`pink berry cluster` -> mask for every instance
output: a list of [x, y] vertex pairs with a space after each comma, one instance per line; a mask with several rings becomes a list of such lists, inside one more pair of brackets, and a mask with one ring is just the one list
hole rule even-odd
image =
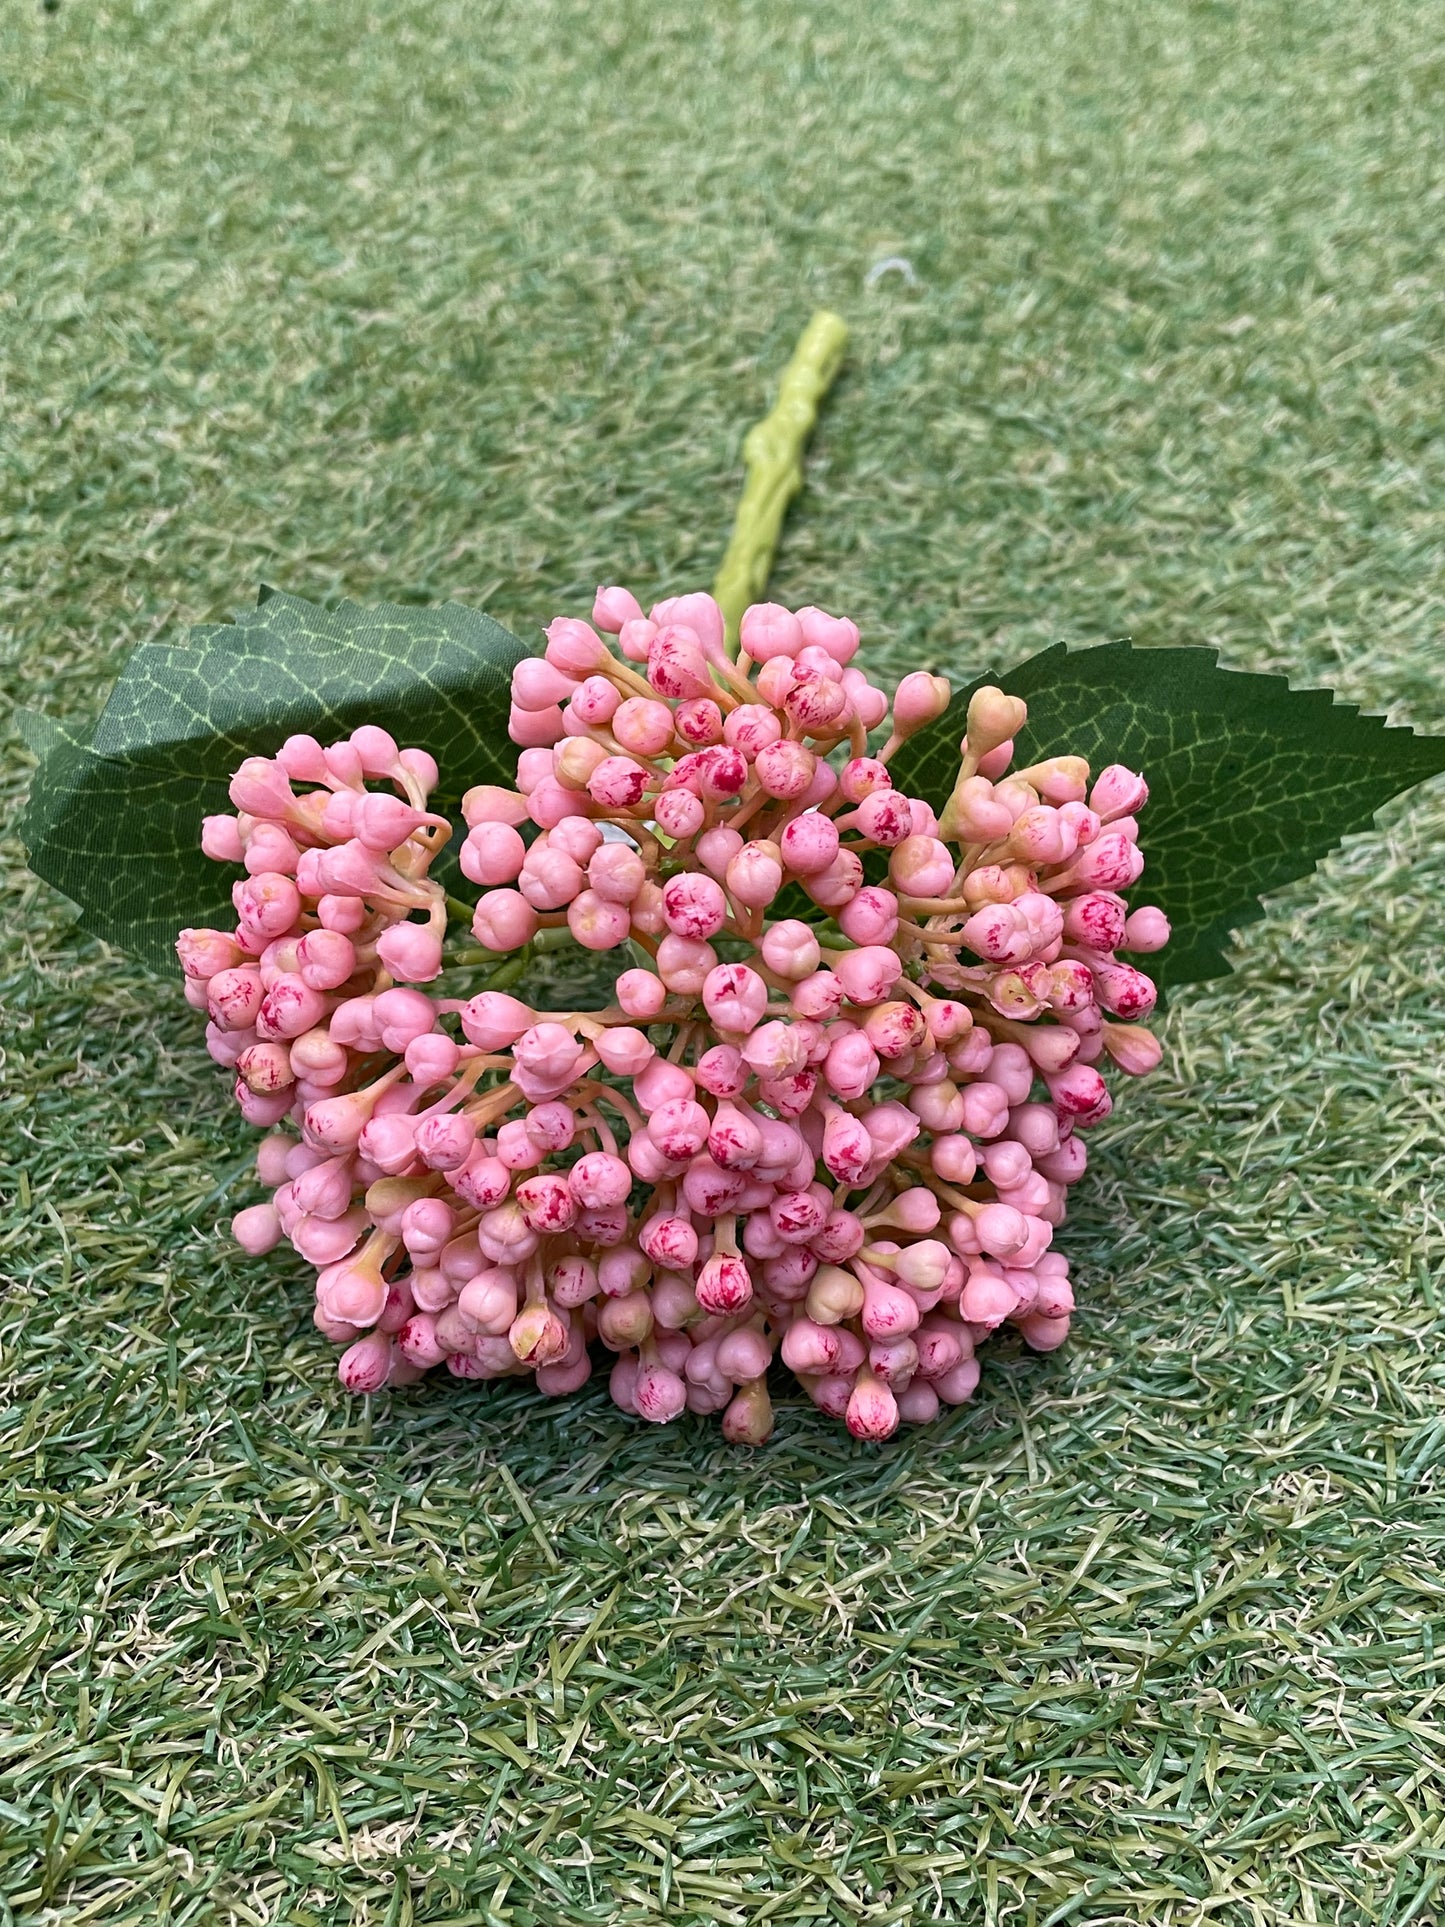
[[[979, 1380], [976, 1346], [1005, 1322], [1041, 1351], [1063, 1342], [1073, 1305], [1067, 1260], [1050, 1245], [1087, 1158], [1081, 1133], [1111, 1109], [1102, 1066], [1140, 1075], [1158, 1063], [1151, 980], [1118, 954], [1157, 951], [1170, 934], [1163, 914], [1121, 896], [1142, 874], [1136, 816], [1148, 796], [1142, 777], [1064, 755], [1009, 774], [1025, 705], [993, 687], [971, 697], [957, 781], [940, 814], [892, 786], [889, 759], [950, 702], [944, 678], [911, 673], [889, 698], [855, 666], [856, 626], [819, 610], [757, 605], [745, 612], [735, 661], [711, 596], [687, 594], [643, 612], [630, 592], [600, 589], [590, 623], [562, 617], [513, 676], [510, 733], [520, 747], [515, 788], [479, 786], [465, 796], [461, 870], [481, 891], [471, 930], [505, 983], [541, 943], [631, 952], [605, 1008], [544, 1013], [497, 986], [456, 998], [421, 990], [442, 972], [448, 899], [427, 871], [450, 826], [426, 807], [436, 764], [370, 726], [327, 748], [305, 735], [241, 766], [230, 787], [237, 814], [206, 819], [206, 852], [245, 865], [234, 931], [186, 930], [177, 944], [189, 995], [248, 1120], [269, 1127], [256, 1166], [273, 1196], [233, 1220], [239, 1243], [258, 1254], [286, 1238], [316, 1270], [316, 1325], [344, 1349], [339, 1375], [356, 1392], [407, 1382], [441, 1363], [462, 1378], [531, 1374], [545, 1393], [577, 1390], [605, 1347], [615, 1402], [649, 1421], [718, 1412], [730, 1440], [761, 1443], [773, 1427], [766, 1373], [776, 1351], [818, 1406], [872, 1440], [969, 1398]], [[768, 916], [792, 885], [804, 915]]]

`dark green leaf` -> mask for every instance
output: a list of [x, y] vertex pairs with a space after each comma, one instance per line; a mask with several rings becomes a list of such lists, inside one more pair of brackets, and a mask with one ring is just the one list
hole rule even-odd
[[[1222, 669], [1212, 648], [1139, 648], [1123, 641], [1075, 652], [1060, 643], [991, 680], [1029, 702], [1029, 723], [1018, 748], [1020, 765], [1065, 752], [1085, 756], [1095, 770], [1115, 761], [1144, 773], [1151, 789], [1140, 832], [1148, 867], [1134, 898], [1160, 905], [1175, 926], [1170, 946], [1146, 967], [1165, 986], [1227, 974], [1226, 946], [1235, 930], [1262, 914], [1259, 896], [1305, 874], [1347, 835], [1370, 828], [1375, 813], [1390, 797], [1445, 769], [1445, 737], [1421, 736], [1338, 702], [1325, 690], [1293, 691], [1283, 677]], [[955, 779], [968, 696], [977, 683], [956, 695], [944, 717], [900, 749], [891, 768], [900, 787], [941, 805]]]
[[526, 651], [519, 640], [486, 615], [451, 603], [437, 608], [341, 605], [332, 610], [264, 589], [257, 607], [235, 624], [197, 627], [181, 645], [146, 644], [130, 658], [88, 742], [45, 717], [26, 715], [20, 725], [40, 761], [20, 828], [32, 869], [77, 904], [85, 929], [160, 969], [172, 967], [174, 938], [180, 927], [226, 921], [234, 872], [203, 857], [198, 844], [202, 815], [228, 810], [227, 777], [247, 754], [272, 754], [289, 733], [306, 732], [329, 741], [368, 721], [435, 755], [442, 771], [441, 809], [454, 808], [462, 792], [477, 781], [510, 781], [516, 757], [506, 733], [509, 672]]

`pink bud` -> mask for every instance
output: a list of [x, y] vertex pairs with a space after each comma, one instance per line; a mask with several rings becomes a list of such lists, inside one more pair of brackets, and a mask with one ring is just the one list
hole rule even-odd
[[502, 952], [518, 949], [531, 940], [539, 928], [537, 913], [518, 891], [510, 889], [496, 889], [488, 892], [479, 899], [474, 912], [472, 930], [479, 943], [491, 950]]
[[810, 606], [797, 611], [797, 620], [807, 647], [823, 649], [838, 665], [845, 665], [851, 661], [859, 646], [858, 626], [849, 619], [832, 616], [818, 608]]
[[416, 809], [399, 797], [379, 792], [368, 792], [354, 798], [348, 833], [374, 851], [387, 852], [397, 849], [418, 830], [428, 825], [445, 821]]
[[546, 662], [566, 678], [577, 679], [587, 676], [604, 664], [608, 658], [608, 653], [600, 638], [588, 624], [578, 619], [558, 617], [547, 628]]
[[692, 1078], [686, 1070], [661, 1058], [653, 1058], [634, 1082], [634, 1096], [640, 1108], [649, 1116], [665, 1103], [690, 1098], [693, 1092]]
[[744, 840], [738, 832], [726, 826], [718, 825], [704, 832], [698, 837], [695, 847], [697, 856], [709, 874], [720, 880], [725, 877], [729, 865], [744, 847]]
[[1152, 906], [1143, 906], [1128, 915], [1123, 927], [1122, 938], [1108, 948], [1120, 948], [1137, 953], [1148, 953], [1160, 950], [1167, 944], [1170, 936], [1170, 922], [1161, 910]]
[[764, 908], [773, 901], [782, 885], [783, 877], [782, 855], [778, 844], [768, 841], [756, 841], [744, 845], [730, 861], [725, 872], [727, 888], [736, 901], [747, 908]]
[[528, 1224], [520, 1206], [515, 1199], [508, 1199], [485, 1213], [476, 1227], [476, 1240], [482, 1254], [494, 1264], [511, 1267], [523, 1264], [538, 1248], [539, 1240]]
[[771, 1020], [756, 1028], [741, 1047], [743, 1057], [758, 1076], [769, 1078], [785, 1077], [803, 1069], [806, 1063], [806, 1044], [795, 1028], [780, 1020]]
[[691, 1096], [668, 1100], [651, 1112], [648, 1128], [649, 1135], [667, 1160], [675, 1162], [693, 1157], [708, 1140], [710, 1122], [707, 1112]]
[[304, 734], [296, 734], [287, 738], [277, 753], [276, 761], [290, 779], [317, 783], [324, 782], [327, 772], [324, 751], [315, 738]]
[[765, 1260], [763, 1267], [763, 1281], [768, 1298], [792, 1304], [805, 1298], [808, 1287], [818, 1268], [819, 1259], [807, 1245], [786, 1246], [776, 1255]]
[[204, 816], [202, 823], [201, 846], [204, 855], [213, 860], [234, 863], [243, 862], [245, 851], [236, 817], [224, 814]]
[[551, 1364], [561, 1358], [567, 1347], [568, 1328], [544, 1301], [527, 1305], [509, 1329], [508, 1338], [512, 1350], [520, 1362], [536, 1367]]
[[1104, 823], [1108, 823], [1120, 817], [1134, 815], [1148, 800], [1148, 787], [1143, 777], [1116, 763], [1101, 771], [1093, 786], [1089, 799], [1090, 806]]
[[229, 786], [230, 799], [237, 809], [251, 816], [284, 819], [293, 808], [295, 800], [287, 774], [277, 761], [262, 757], [245, 758], [231, 779]]
[[830, 1116], [824, 1131], [822, 1149], [823, 1161], [831, 1175], [840, 1182], [855, 1185], [873, 1158], [873, 1146], [867, 1130], [859, 1120], [842, 1110], [835, 1110]]
[[1074, 851], [1077, 840], [1058, 811], [1041, 804], [1024, 809], [1015, 821], [1010, 835], [1008, 847], [1013, 854], [1033, 867], [1041, 868], [1066, 862]]
[[840, 848], [825, 869], [802, 878], [802, 886], [813, 901], [823, 907], [836, 912], [846, 906], [858, 893], [863, 884], [863, 868], [861, 860], [854, 851]]
[[320, 991], [336, 990], [352, 976], [356, 968], [355, 948], [348, 937], [337, 931], [321, 928], [307, 933], [297, 945], [296, 958], [299, 974], [308, 987]]
[[561, 1082], [573, 1074], [585, 1053], [584, 1047], [564, 1025], [543, 1019], [522, 1033], [513, 1043], [513, 1055], [517, 1067], [538, 1079], [551, 1083]]
[[233, 886], [232, 899], [242, 925], [265, 939], [273, 939], [292, 929], [300, 915], [301, 899], [296, 883], [288, 876], [277, 872], [262, 872]]
[[579, 1202], [588, 1209], [603, 1209], [624, 1202], [631, 1188], [632, 1174], [621, 1159], [610, 1153], [596, 1152], [586, 1154], [574, 1165], [568, 1175], [568, 1181]]
[[282, 971], [273, 977], [256, 1014], [255, 1025], [259, 1037], [272, 1040], [298, 1037], [318, 1024], [326, 1012], [326, 1000], [322, 993], [309, 987], [299, 975]]
[[[515, 827], [527, 820], [525, 800], [515, 792], [493, 785], [478, 785], [468, 790], [462, 800], [462, 814], [470, 829], [487, 822], [496, 822]], [[546, 766], [550, 769], [551, 757], [546, 759]]]
[[625, 971], [618, 977], [614, 992], [618, 1005], [626, 1014], [644, 1020], [656, 1017], [666, 1002], [667, 991], [660, 979], [649, 970], [639, 968]]
[[943, 842], [932, 836], [910, 835], [892, 851], [889, 863], [889, 878], [902, 893], [923, 898], [947, 896], [952, 887], [955, 870], [955, 856]]
[[760, 947], [760, 954], [765, 965], [777, 975], [789, 981], [797, 981], [817, 971], [821, 955], [816, 935], [808, 924], [790, 918], [771, 925], [764, 933]]
[[975, 775], [958, 785], [946, 811], [953, 832], [961, 841], [986, 844], [1008, 836], [1013, 826], [1014, 814], [1004, 801], [995, 796], [993, 786], [985, 777]]
[[222, 932], [206, 928], [183, 930], [177, 938], [176, 948], [183, 972], [187, 979], [203, 984], [224, 970], [235, 968], [242, 964], [244, 954], [233, 938]]
[[338, 1376], [346, 1389], [356, 1395], [375, 1393], [385, 1384], [391, 1363], [392, 1345], [390, 1337], [380, 1332], [371, 1332], [349, 1346], [338, 1361]]
[[538, 911], [555, 910], [570, 902], [583, 887], [583, 872], [579, 865], [561, 849], [553, 848], [548, 837], [542, 837], [528, 852], [518, 880], [518, 888], [531, 906]]
[[607, 634], [618, 634], [625, 622], [642, 618], [641, 606], [627, 589], [615, 586], [599, 586], [594, 601], [592, 620], [596, 629]]
[[880, 1061], [863, 1031], [855, 1031], [838, 1039], [830, 1046], [824, 1068], [824, 1075], [829, 1089], [845, 1101], [853, 1101], [865, 1095], [880, 1075]]
[[779, 841], [783, 862], [793, 874], [809, 876], [826, 869], [838, 852], [839, 844], [838, 830], [831, 819], [816, 812], [809, 812], [793, 819], [785, 825]]
[[295, 1074], [291, 1066], [289, 1050], [283, 1042], [258, 1042], [249, 1046], [238, 1055], [236, 1065], [239, 1075], [251, 1092], [262, 1094], [272, 1094], [287, 1090], [295, 1081]]
[[612, 734], [621, 747], [637, 756], [654, 757], [668, 749], [673, 740], [673, 714], [667, 704], [650, 698], [633, 697], [622, 702], [612, 718]]
[[385, 730], [375, 725], [362, 725], [352, 731], [347, 744], [356, 757], [362, 774], [374, 778], [391, 775], [397, 763], [399, 750], [394, 738]]
[[1010, 903], [990, 903], [973, 913], [964, 924], [961, 933], [966, 944], [979, 956], [992, 962], [1023, 963], [1033, 955], [1034, 940], [1026, 915]]
[[844, 933], [854, 944], [888, 946], [896, 934], [899, 917], [898, 901], [893, 893], [879, 886], [866, 886], [837, 913], [837, 923]]
[[600, 951], [616, 948], [627, 940], [631, 929], [631, 918], [625, 904], [607, 900], [592, 889], [585, 889], [567, 907], [567, 919], [569, 930], [577, 942], [585, 948]]
[[803, 1317], [794, 1320], [783, 1336], [781, 1355], [783, 1362], [795, 1373], [827, 1373], [838, 1361], [839, 1343], [835, 1330]]
[[514, 667], [511, 680], [511, 700], [516, 708], [526, 712], [543, 712], [568, 700], [577, 688], [577, 679], [566, 674], [547, 660], [539, 658], [525, 658]]
[[699, 748], [722, 742], [722, 713], [717, 704], [704, 698], [693, 698], [685, 703], [679, 703], [672, 717], [672, 724], [683, 740]]
[[708, 972], [718, 963], [716, 953], [707, 942], [670, 933], [659, 945], [657, 957], [658, 975], [669, 990], [683, 996], [694, 997], [699, 995]]
[[701, 828], [706, 816], [705, 806], [697, 795], [687, 789], [677, 789], [660, 796], [653, 810], [658, 828], [675, 841], [680, 842], [692, 837]]
[[821, 1185], [809, 1189], [779, 1193], [768, 1206], [768, 1214], [774, 1229], [784, 1243], [806, 1243], [821, 1229], [828, 1216], [828, 1195]]
[[740, 1051], [733, 1045], [719, 1044], [711, 1047], [700, 1057], [696, 1070], [697, 1083], [710, 1094], [719, 1097], [730, 1097], [740, 1094], [746, 1085], [750, 1074], [750, 1069], [743, 1059]]
[[429, 1369], [441, 1363], [446, 1354], [445, 1347], [438, 1340], [436, 1315], [422, 1310], [414, 1314], [402, 1327], [396, 1338], [397, 1347], [405, 1358], [422, 1369]]
[[532, 821], [542, 830], [553, 831], [574, 816], [582, 807], [591, 807], [590, 802], [585, 803], [583, 792], [566, 787], [552, 775], [544, 775], [535, 784], [528, 796], [528, 810]]
[[588, 780], [587, 789], [595, 801], [607, 809], [616, 810], [630, 808], [641, 802], [648, 785], [648, 773], [640, 764], [625, 756], [609, 756], [599, 763]]
[[448, 1182], [457, 1195], [477, 1210], [489, 1210], [507, 1196], [511, 1183], [511, 1172], [501, 1160], [489, 1152], [480, 1140], [474, 1146], [464, 1166], [447, 1174]]
[[1090, 892], [1075, 897], [1064, 906], [1063, 934], [1069, 942], [1102, 952], [1111, 952], [1120, 947], [1126, 928], [1126, 906], [1123, 898], [1111, 893]]
[[518, 831], [510, 824], [488, 820], [480, 823], [471, 829], [459, 853], [460, 866], [467, 879], [478, 885], [493, 886], [509, 883], [517, 877], [526, 857], [526, 847]]
[[688, 1218], [659, 1212], [645, 1221], [639, 1229], [638, 1238], [642, 1251], [653, 1264], [668, 1270], [679, 1272], [690, 1270], [697, 1258], [699, 1245], [697, 1232]]
[[435, 1023], [436, 1008], [426, 994], [417, 990], [397, 987], [387, 990], [371, 1000], [370, 1015], [385, 1048], [403, 1053], [413, 1040], [431, 1031]]
[[670, 878], [663, 888], [663, 908], [668, 927], [678, 936], [695, 940], [705, 940], [721, 930], [727, 918], [727, 902], [721, 887], [711, 877], [695, 872], [685, 872]]
[[702, 988], [703, 1003], [710, 1019], [720, 1030], [743, 1033], [752, 1031], [765, 1016], [768, 995], [767, 986], [761, 977], [746, 965], [718, 965], [708, 973]]
[[873, 790], [857, 807], [857, 832], [888, 851], [905, 842], [913, 832], [913, 812], [906, 797], [900, 790]]
[[1055, 1106], [1061, 1117], [1071, 1117], [1078, 1123], [1086, 1125], [1098, 1122], [1112, 1109], [1110, 1097], [1101, 1077], [1091, 1066], [1076, 1061], [1059, 1073], [1045, 1077]]
[[1125, 1073], [1131, 1075], [1144, 1075], [1156, 1068], [1162, 1057], [1162, 1047], [1158, 1039], [1144, 1027], [1105, 1023], [1102, 1034], [1106, 1051]]
[[244, 862], [248, 873], [272, 872], [294, 875], [298, 872], [302, 853], [289, 834], [278, 825], [258, 820], [246, 840]]
[[697, 1301], [707, 1313], [728, 1314], [743, 1310], [751, 1301], [753, 1294], [752, 1280], [745, 1261], [735, 1256], [716, 1254], [701, 1267], [695, 1287]]
[[839, 683], [814, 672], [806, 675], [801, 663], [782, 701], [785, 711], [802, 734], [817, 736], [837, 735], [846, 725], [845, 714], [849, 706], [848, 696]]
[[881, 946], [861, 946], [834, 959], [833, 967], [836, 975], [842, 980], [849, 999], [856, 1004], [867, 1006], [882, 1002], [893, 989], [902, 973], [902, 962], [893, 951]]
[[419, 1262], [429, 1261], [439, 1254], [455, 1231], [456, 1215], [442, 1199], [430, 1197], [414, 1199], [403, 1211], [400, 1223], [401, 1234], [410, 1255]]
[[1137, 881], [1144, 868], [1144, 859], [1136, 844], [1116, 830], [1100, 836], [1095, 842], [1079, 852], [1069, 873], [1083, 884], [1108, 890], [1123, 889]]
[[837, 1016], [844, 999], [843, 982], [830, 970], [821, 970], [795, 984], [790, 997], [790, 1007], [802, 1018], [813, 1021], [828, 1022]]
[[767, 745], [758, 751], [754, 765], [759, 785], [767, 794], [782, 800], [796, 800], [802, 797], [812, 782], [818, 759], [803, 744], [784, 740]]
[[654, 1046], [642, 1031], [631, 1027], [617, 1026], [609, 1029], [596, 1039], [594, 1045], [600, 1060], [607, 1069], [619, 1075], [633, 1077], [655, 1056]]
[[724, 742], [740, 750], [750, 760], [769, 745], [778, 742], [782, 734], [782, 724], [773, 708], [761, 704], [741, 704], [729, 714], [724, 723]]
[[860, 1250], [866, 1235], [864, 1226], [855, 1213], [835, 1208], [830, 1212], [822, 1225], [809, 1241], [809, 1249], [823, 1262], [835, 1265], [843, 1264]]
[[252, 1256], [264, 1255], [278, 1244], [282, 1236], [282, 1227], [274, 1205], [268, 1201], [242, 1210], [232, 1218], [230, 1227], [233, 1238], [243, 1251]]
[[1029, 1237], [1025, 1217], [1014, 1207], [1000, 1203], [987, 1204], [974, 1217], [974, 1227], [983, 1250], [998, 1258], [1011, 1257], [1022, 1251]]
[[1157, 990], [1153, 980], [1128, 964], [1106, 963], [1095, 968], [1094, 980], [1099, 1002], [1106, 1011], [1130, 1020], [1148, 1015], [1157, 1002]]
[[734, 1211], [748, 1184], [745, 1174], [723, 1170], [707, 1153], [700, 1153], [691, 1160], [683, 1176], [682, 1191], [688, 1210], [704, 1219], [713, 1219]]
[[854, 1437], [870, 1441], [880, 1441], [892, 1435], [899, 1423], [899, 1410], [893, 1392], [865, 1366], [859, 1372], [846, 1407], [847, 1428]]
[[323, 1269], [317, 1280], [317, 1299], [328, 1317], [360, 1327], [373, 1324], [385, 1308], [387, 1292], [385, 1283], [375, 1269], [362, 1261], [335, 1263]]
[[460, 1013], [462, 1028], [469, 1042], [489, 1051], [508, 1047], [537, 1021], [536, 1013], [527, 1005], [505, 992], [481, 992], [463, 1006]]
[[758, 1123], [745, 1111], [724, 1100], [719, 1104], [707, 1136], [708, 1153], [720, 1167], [726, 1170], [749, 1169], [756, 1163], [762, 1151], [763, 1139]]
[[762, 603], [751, 605], [742, 615], [739, 631], [741, 646], [754, 661], [765, 663], [780, 657], [793, 658], [804, 645], [805, 638], [798, 618], [779, 604]]
[[565, 735], [565, 723], [560, 707], [555, 705], [537, 710], [526, 710], [513, 705], [509, 713], [508, 734], [513, 742], [524, 748], [552, 747]]
[[968, 1085], [961, 1090], [964, 1107], [962, 1129], [974, 1137], [987, 1139], [998, 1136], [1008, 1127], [1009, 1105], [1007, 1095], [999, 1086], [985, 1079]]
[[442, 937], [440, 932], [425, 924], [401, 922], [383, 931], [377, 942], [377, 954], [380, 961], [393, 977], [408, 982], [430, 982], [440, 973], [442, 958]]
[[661, 1363], [644, 1364], [636, 1378], [633, 1389], [633, 1408], [639, 1417], [654, 1423], [667, 1423], [677, 1418], [685, 1408], [687, 1389], [684, 1380]]
[[724, 636], [724, 621], [721, 609], [711, 594], [704, 592], [691, 592], [666, 599], [654, 606], [650, 613], [652, 621], [660, 625], [681, 625], [691, 630], [706, 653], [715, 657], [722, 647]]
[[697, 638], [692, 630], [680, 625], [668, 624], [658, 629], [651, 641], [647, 661], [647, 678], [661, 695], [675, 699], [705, 698], [714, 687]]
[[727, 1334], [719, 1341], [716, 1356], [716, 1368], [726, 1377], [735, 1381], [747, 1381], [763, 1376], [771, 1362], [772, 1350], [762, 1333], [753, 1327], [747, 1326]]
[[476, 1123], [464, 1114], [444, 1114], [425, 1119], [417, 1128], [414, 1141], [417, 1153], [430, 1169], [442, 1171], [458, 1170], [467, 1163], [476, 1139]]
[[944, 714], [951, 699], [951, 687], [947, 679], [919, 671], [905, 676], [898, 685], [893, 702], [893, 733], [901, 739], [905, 739]]
[[321, 897], [316, 908], [322, 927], [342, 934], [353, 935], [366, 923], [368, 913], [364, 901], [356, 895], [327, 895]]
[[618, 633], [618, 640], [622, 655], [630, 662], [643, 663], [647, 661], [652, 640], [656, 633], [659, 625], [645, 617], [640, 616], [626, 620]]

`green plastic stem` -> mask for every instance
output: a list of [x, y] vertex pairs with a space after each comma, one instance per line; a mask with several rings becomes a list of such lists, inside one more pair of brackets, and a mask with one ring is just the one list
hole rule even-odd
[[803, 454], [823, 400], [841, 368], [848, 336], [847, 326], [837, 314], [821, 309], [809, 321], [783, 374], [773, 411], [750, 429], [742, 444], [746, 478], [729, 545], [712, 590], [725, 616], [728, 654], [737, 654], [738, 625], [745, 609], [764, 595], [787, 509], [803, 485]]

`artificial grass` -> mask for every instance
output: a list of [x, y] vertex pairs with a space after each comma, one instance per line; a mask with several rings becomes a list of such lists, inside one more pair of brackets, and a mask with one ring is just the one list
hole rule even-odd
[[[795, 1403], [766, 1451], [734, 1453], [707, 1423], [645, 1432], [594, 1390], [566, 1404], [451, 1382], [355, 1406], [309, 1327], [300, 1267], [240, 1260], [222, 1234], [246, 1140], [179, 995], [79, 937], [4, 845], [3, 1591], [0, 1657], [0, 1920], [29, 1923], [900, 1922], [1425, 1922], [1445, 1871], [1436, 1643], [1442, 1600], [1439, 1139], [1445, 805], [1435, 785], [1274, 908], [1229, 984], [1176, 999], [1165, 1070], [1125, 1095], [1064, 1231], [1088, 1308], [1066, 1350], [1043, 1360], [992, 1347], [978, 1399], [943, 1424], [869, 1450]], [[6, 693], [87, 714], [136, 640], [246, 605], [260, 577], [302, 594], [476, 601], [524, 633], [618, 575], [645, 595], [709, 579], [727, 534], [742, 438], [814, 302], [842, 308], [856, 331], [774, 579], [780, 597], [848, 609], [889, 662], [969, 672], [1063, 636], [1198, 642], [1442, 726], [1438, 14], [1427, 5], [847, 3], [806, 17], [757, 4], [104, 5], [17, 5], [0, 16], [0, 180], [7, 234], [0, 386]]]

